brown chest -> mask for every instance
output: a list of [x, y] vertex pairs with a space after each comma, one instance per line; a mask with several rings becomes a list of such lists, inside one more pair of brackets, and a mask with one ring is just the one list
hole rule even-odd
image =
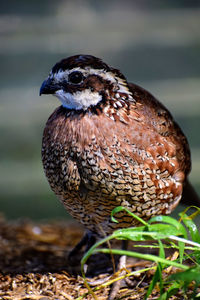
[[[69, 119], [62, 115], [57, 118], [50, 119], [45, 129], [43, 138], [42, 155], [45, 172], [52, 189], [62, 201], [71, 214], [89, 228], [98, 220], [98, 224], [103, 224], [104, 230], [111, 224], [110, 215], [113, 208], [117, 206], [122, 205], [141, 216], [147, 219], [153, 215], [164, 213], [170, 213], [174, 206], [176, 206], [181, 197], [182, 187], [184, 176], [179, 167], [174, 146], [150, 131], [147, 130], [142, 133], [138, 132], [141, 127], [136, 123], [132, 128], [133, 132], [126, 132], [125, 127], [112, 127], [113, 123], [100, 122], [90, 118], [84, 119]], [[123, 217], [121, 221], [123, 224]]]

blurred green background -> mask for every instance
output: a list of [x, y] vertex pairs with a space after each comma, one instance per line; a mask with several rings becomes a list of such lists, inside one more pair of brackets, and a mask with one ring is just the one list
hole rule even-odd
[[1, 137], [0, 174], [0, 210], [8, 218], [30, 217], [35, 219], [56, 218], [68, 216], [65, 211], [50, 189], [43, 172], [40, 154], [42, 132], [46, 121], [51, 112], [60, 104], [56, 98], [50, 96], [46, 97], [39, 97], [39, 89], [41, 84], [54, 64], [63, 57], [80, 53], [91, 54], [102, 58], [108, 63], [120, 69], [130, 81], [137, 83], [150, 91], [167, 106], [181, 126], [191, 144], [193, 168], [190, 178], [198, 193], [200, 193], [200, 58], [200, 1], [186, 0], [140, 0], [134, 1], [122, 0], [96, 1], [83, 0], [79, 1], [45, 0], [15, 0], [4, 1], [0, 0], [0, 133]]

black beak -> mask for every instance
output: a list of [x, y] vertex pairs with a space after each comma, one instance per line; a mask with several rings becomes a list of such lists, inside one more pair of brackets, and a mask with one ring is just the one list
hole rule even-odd
[[59, 91], [60, 87], [58, 84], [53, 83], [51, 79], [49, 78], [43, 82], [41, 86], [39, 95], [41, 96], [43, 94], [54, 94], [58, 89]]

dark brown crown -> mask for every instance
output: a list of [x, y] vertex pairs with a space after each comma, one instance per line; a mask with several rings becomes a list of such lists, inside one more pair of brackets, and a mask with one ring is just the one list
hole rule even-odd
[[115, 74], [120, 78], [125, 79], [124, 75], [117, 69], [115, 69], [109, 66], [101, 60], [101, 59], [91, 55], [78, 54], [80, 55], [77, 55], [62, 59], [62, 60], [55, 64], [53, 68], [52, 69], [52, 73], [57, 73], [60, 69], [61, 71], [70, 70], [74, 68], [80, 67], [84, 69], [85, 68], [90, 67], [94, 69], [102, 69], [109, 72], [109, 71], [114, 73]]

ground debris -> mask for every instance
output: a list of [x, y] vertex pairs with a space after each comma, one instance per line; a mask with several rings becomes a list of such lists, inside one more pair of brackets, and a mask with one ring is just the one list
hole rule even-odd
[[[81, 238], [83, 234], [83, 228], [75, 223], [54, 221], [46, 224], [36, 223], [26, 220], [8, 222], [0, 216], [0, 299], [11, 300], [51, 300], [94, 299], [85, 285], [83, 279], [80, 275], [80, 260], [82, 253], [72, 265], [68, 264], [67, 255], [73, 247]], [[153, 275], [152, 270], [151, 272], [140, 274], [130, 278], [132, 285], [128, 286], [126, 284], [122, 285], [118, 299], [144, 299], [149, 283]], [[113, 274], [107, 270], [112, 270], [112, 264], [108, 269], [108, 257], [105, 258], [105, 264], [103, 258], [93, 256], [90, 261], [91, 268], [89, 282], [94, 282]], [[110, 285], [99, 289], [91, 285], [91, 289], [95, 291], [96, 299], [101, 300], [107, 299], [110, 291]], [[150, 265], [150, 263], [139, 261], [129, 260], [128, 265], [129, 270], [139, 270]], [[148, 299], [157, 299], [159, 295], [159, 289], [154, 289], [152, 296]], [[92, 271], [98, 269], [97, 264], [102, 271], [106, 264], [107, 269], [99, 274]], [[171, 299], [183, 299], [178, 296]], [[170, 268], [167, 273], [171, 272]]]

